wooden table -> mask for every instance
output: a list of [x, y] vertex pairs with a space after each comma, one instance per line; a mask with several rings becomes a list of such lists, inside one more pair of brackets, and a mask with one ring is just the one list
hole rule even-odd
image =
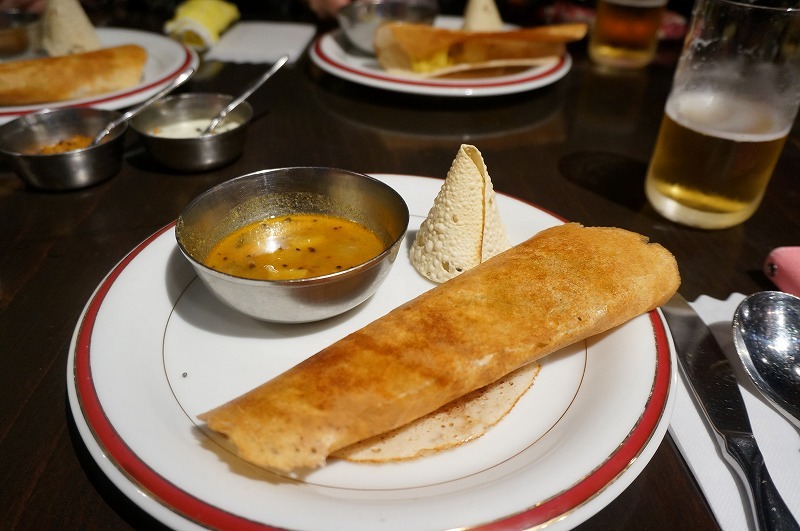
[[[751, 220], [733, 229], [706, 232], [678, 226], [659, 217], [643, 198], [643, 179], [670, 84], [676, 55], [674, 46], [665, 46], [655, 63], [643, 71], [605, 74], [589, 64], [580, 45], [575, 47], [573, 71], [552, 86], [518, 95], [480, 99], [444, 99], [403, 95], [355, 85], [322, 73], [306, 58], [282, 71], [250, 99], [256, 111], [243, 156], [229, 167], [208, 173], [184, 175], [161, 169], [148, 158], [131, 132], [123, 170], [106, 184], [67, 193], [48, 193], [26, 188], [10, 171], [0, 172], [0, 485], [0, 527], [11, 529], [154, 529], [160, 525], [120, 493], [102, 473], [78, 436], [66, 399], [66, 364], [70, 339], [83, 306], [106, 273], [140, 241], [175, 218], [187, 202], [208, 187], [235, 176], [263, 168], [303, 165], [335, 166], [360, 171], [444, 177], [460, 143], [470, 143], [482, 150], [496, 189], [583, 224], [616, 226], [637, 231], [668, 247], [678, 258], [684, 280], [680, 292], [690, 300], [702, 294], [725, 298], [732, 292], [750, 293], [772, 287], [760, 270], [764, 257], [773, 247], [800, 244], [800, 185], [800, 136], [793, 130], [761, 208]], [[668, 434], [647, 467], [621, 496], [580, 528], [587, 529], [717, 529], [717, 524]], [[234, 93], [264, 67], [251, 65], [207, 65], [185, 90]]]

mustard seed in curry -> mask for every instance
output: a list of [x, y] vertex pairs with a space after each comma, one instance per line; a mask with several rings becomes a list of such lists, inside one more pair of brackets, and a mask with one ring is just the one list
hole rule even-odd
[[377, 234], [360, 224], [340, 217], [316, 214], [294, 214], [271, 218], [249, 224], [226, 236], [212, 248], [205, 260], [205, 265], [218, 271], [240, 277], [261, 280], [286, 280], [321, 276], [354, 267], [380, 254], [385, 248]]

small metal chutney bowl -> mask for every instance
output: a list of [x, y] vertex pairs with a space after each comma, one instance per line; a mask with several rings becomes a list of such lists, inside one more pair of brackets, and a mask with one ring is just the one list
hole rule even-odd
[[374, 54], [374, 36], [377, 29], [381, 24], [389, 22], [402, 22], [432, 25], [438, 13], [437, 3], [431, 1], [417, 0], [402, 1], [398, 0], [356, 0], [340, 8], [337, 14], [337, 19], [342, 30], [349, 41], [358, 49], [369, 54]]
[[58, 191], [77, 189], [100, 183], [116, 175], [121, 169], [124, 152], [124, 135], [128, 124], [118, 126], [96, 145], [59, 153], [41, 154], [42, 148], [55, 145], [80, 135], [86, 137], [93, 138], [109, 123], [122, 115], [115, 111], [90, 108], [63, 108], [43, 111], [26, 115], [0, 126], [0, 154], [15, 173], [27, 184], [43, 190]]
[[[209, 135], [199, 136], [200, 132], [210, 123], [211, 119], [233, 100], [232, 96], [223, 94], [201, 93], [187, 93], [166, 98], [153, 104], [131, 120], [131, 126], [140, 136], [145, 149], [154, 159], [167, 168], [186, 172], [212, 170], [226, 165], [232, 162], [242, 154], [246, 137], [247, 126], [253, 115], [252, 107], [245, 101], [232, 110], [219, 126], [215, 132]], [[193, 136], [173, 138], [160, 135], [165, 129], [190, 122], [199, 124], [206, 123], [200, 130], [195, 129]]]
[[[260, 320], [283, 323], [299, 323], [317, 321], [335, 316], [353, 308], [372, 296], [387, 276], [395, 260], [409, 222], [409, 210], [403, 198], [391, 187], [369, 176], [339, 169], [319, 167], [290, 167], [256, 172], [232, 179], [206, 191], [191, 202], [179, 216], [176, 227], [176, 238], [180, 249], [208, 289], [222, 302], [243, 313]], [[326, 275], [290, 280], [254, 280], [222, 273], [204, 265], [204, 261], [213, 247], [226, 235], [251, 223], [273, 217], [296, 213], [325, 214], [341, 217], [360, 223], [377, 234], [384, 244], [382, 252], [357, 266]]]
[[0, 12], [0, 59], [12, 59], [33, 58], [39, 50], [41, 28], [39, 15], [13, 9]]

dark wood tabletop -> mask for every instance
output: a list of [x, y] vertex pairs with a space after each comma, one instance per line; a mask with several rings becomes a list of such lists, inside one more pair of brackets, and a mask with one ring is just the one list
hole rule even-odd
[[[749, 293], [774, 287], [760, 270], [765, 256], [774, 247], [800, 244], [800, 134], [793, 130], [760, 209], [748, 222], [729, 230], [703, 231], [680, 226], [659, 217], [644, 199], [643, 181], [673, 73], [678, 44], [664, 43], [654, 64], [633, 72], [602, 72], [587, 62], [581, 43], [571, 48], [575, 65], [564, 78], [549, 86], [516, 95], [481, 98], [442, 98], [406, 95], [357, 85], [323, 73], [306, 56], [281, 71], [249, 100], [255, 109], [243, 156], [227, 167], [205, 173], [179, 174], [158, 166], [147, 155], [133, 132], [128, 132], [125, 163], [119, 174], [103, 184], [77, 191], [54, 193], [30, 189], [5, 168], [0, 168], [0, 476], [0, 527], [7, 529], [155, 529], [162, 526], [119, 491], [100, 470], [78, 434], [67, 401], [67, 359], [70, 340], [84, 305], [108, 271], [143, 239], [172, 221], [194, 196], [220, 182], [258, 169], [306, 165], [334, 166], [357, 171], [444, 177], [461, 143], [475, 144], [485, 157], [496, 190], [586, 225], [616, 226], [640, 232], [674, 252], [684, 278], [680, 291], [690, 301], [702, 294], [724, 299], [732, 292]], [[718, 525], [669, 434], [644, 470], [617, 499], [580, 527], [584, 529], [718, 529]], [[263, 65], [205, 63], [197, 76], [180, 90], [234, 93], [263, 70]], [[106, 23], [138, 23], [145, 19], [115, 19], [112, 13]]]

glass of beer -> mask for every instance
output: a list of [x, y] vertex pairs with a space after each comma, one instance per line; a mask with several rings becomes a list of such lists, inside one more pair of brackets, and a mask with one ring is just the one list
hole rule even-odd
[[731, 227], [747, 220], [757, 209], [796, 116], [800, 102], [800, 9], [787, 5], [781, 0], [761, 0], [757, 5], [727, 0], [697, 0], [689, 29], [677, 67], [646, 179], [645, 190], [649, 202], [662, 216], [679, 223], [705, 229], [719, 229]]
[[595, 18], [589, 40], [589, 55], [594, 62], [600, 65], [623, 68], [640, 68], [650, 63], [655, 56], [658, 43], [658, 33], [667, 0], [598, 0], [596, 4]]

